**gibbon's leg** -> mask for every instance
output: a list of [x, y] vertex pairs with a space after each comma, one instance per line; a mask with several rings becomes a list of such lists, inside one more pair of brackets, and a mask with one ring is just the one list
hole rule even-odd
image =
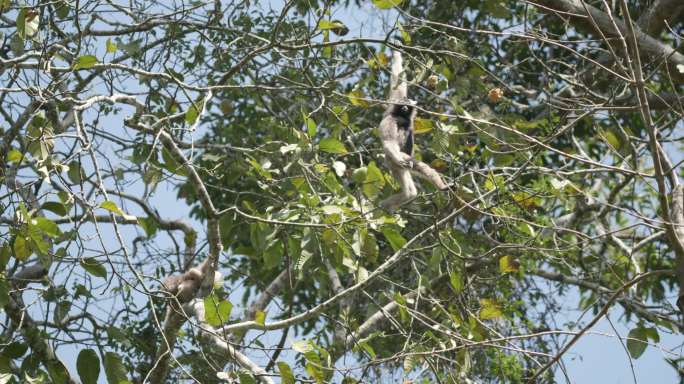
[[441, 176], [437, 171], [427, 164], [423, 162], [417, 160], [413, 160], [413, 166], [412, 173], [421, 178], [431, 183], [436, 189], [441, 190], [439, 191], [448, 189], [448, 185], [444, 181]]
[[387, 198], [381, 204], [385, 209], [391, 212], [404, 203], [414, 199], [417, 195], [417, 190], [414, 183], [409, 169], [400, 167], [390, 163], [390, 170], [394, 178], [400, 183], [401, 191]]

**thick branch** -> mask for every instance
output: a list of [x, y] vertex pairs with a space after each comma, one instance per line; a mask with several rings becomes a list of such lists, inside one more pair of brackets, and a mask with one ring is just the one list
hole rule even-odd
[[[568, 18], [575, 26], [586, 29], [606, 38], [617, 38], [627, 35], [627, 27], [624, 21], [616, 18], [612, 18], [604, 12], [595, 7], [578, 0], [531, 0], [532, 3], [539, 5], [541, 10], [548, 13], [558, 13], [560, 17]], [[673, 48], [650, 36], [639, 29], [635, 29], [634, 33], [641, 55], [652, 60], [665, 60], [670, 68], [669, 73], [675, 77], [675, 81], [680, 82], [684, 81], [684, 77], [676, 70], [676, 65], [684, 65], [684, 54], [678, 52]]]
[[680, 0], [657, 0], [644, 11], [638, 19], [637, 24], [641, 30], [652, 36], [657, 37], [662, 32], [665, 27], [666, 23], [671, 23], [677, 20], [684, 10], [684, 3]]
[[679, 286], [679, 296], [677, 303], [680, 312], [684, 314], [684, 185], [678, 185], [673, 190], [671, 198], [671, 219], [673, 222], [672, 229], [669, 233], [676, 258], [675, 273]]

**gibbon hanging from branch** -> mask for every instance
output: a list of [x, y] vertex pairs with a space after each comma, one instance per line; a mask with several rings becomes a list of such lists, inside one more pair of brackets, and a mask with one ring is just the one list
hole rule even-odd
[[417, 196], [417, 191], [412, 176], [412, 172], [419, 176], [424, 178], [434, 185], [439, 190], [447, 189], [447, 185], [436, 171], [427, 164], [413, 158], [414, 136], [414, 123], [416, 115], [416, 102], [407, 97], [407, 83], [403, 67], [402, 56], [399, 51], [394, 51], [392, 60], [388, 104], [379, 127], [379, 132], [387, 163], [391, 173], [400, 185], [401, 191], [385, 199], [381, 204], [385, 209], [392, 211], [401, 205], [411, 200]]

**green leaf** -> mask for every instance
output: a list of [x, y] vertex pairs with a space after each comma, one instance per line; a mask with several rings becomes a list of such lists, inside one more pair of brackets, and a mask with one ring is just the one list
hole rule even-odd
[[498, 318], [503, 315], [501, 307], [496, 300], [492, 299], [480, 299], [481, 308], [479, 314], [480, 320], [488, 320]]
[[313, 378], [317, 384], [321, 384], [324, 383], [325, 378], [319, 364], [311, 363], [313, 362], [309, 362], [305, 365], [305, 369], [309, 375], [309, 376]]
[[16, 23], [17, 33], [21, 38], [21, 39], [25, 39], [26, 35], [25, 27], [26, 21], [26, 16], [28, 9], [26, 8], [22, 8], [17, 15]]
[[118, 207], [115, 202], [108, 200], [101, 203], [99, 207], [121, 216], [125, 219], [128, 220], [132, 219], [137, 220], [135, 216], [127, 214]]
[[383, 227], [381, 231], [389, 243], [392, 248], [395, 252], [402, 248], [406, 243], [406, 239], [397, 231], [390, 227]]
[[452, 271], [449, 276], [450, 278], [450, 282], [456, 293], [458, 293], [462, 291], [464, 286], [463, 279], [460, 273], [456, 271]]
[[183, 165], [176, 161], [176, 160], [169, 151], [164, 147], [161, 152], [162, 154], [162, 158], [164, 162], [164, 168], [173, 173], [178, 175], [183, 176], [187, 175], [186, 169]]
[[251, 373], [245, 370], [242, 370], [242, 369], [237, 372], [239, 379], [240, 384], [256, 384], [256, 381]]
[[628, 334], [628, 338], [626, 343], [627, 349], [630, 355], [634, 359], [638, 359], [645, 351], [647, 347], [648, 336], [644, 327], [638, 327], [631, 330]]
[[54, 238], [61, 235], [62, 233], [57, 224], [51, 220], [44, 217], [37, 217], [32, 220], [32, 225], [38, 228], [46, 235], [50, 237]]
[[271, 246], [265, 251], [263, 255], [264, 265], [268, 270], [275, 268], [280, 265], [280, 262], [284, 253], [283, 245], [280, 241]]
[[647, 338], [651, 340], [655, 343], [659, 343], [660, 339], [659, 334], [656, 328], [643, 328], [645, 334]]
[[14, 253], [14, 257], [18, 260], [22, 261], [28, 258], [32, 253], [28, 239], [24, 236], [20, 234], [14, 240], [13, 249]]
[[107, 352], [104, 357], [104, 365], [106, 377], [109, 384], [117, 384], [128, 383], [127, 376], [127, 371], [120, 357], [116, 353], [112, 352]]
[[251, 158], [247, 160], [247, 161], [258, 174], [265, 179], [270, 180], [273, 178], [270, 171], [264, 168], [257, 160]]
[[204, 298], [204, 305], [206, 322], [214, 327], [219, 326], [225, 323], [229, 320], [233, 305], [232, 303], [226, 300], [219, 300], [215, 294], [212, 294]]
[[335, 34], [339, 36], [344, 36], [349, 32], [349, 28], [345, 24], [338, 20], [320, 20], [318, 26], [318, 30], [329, 30]]
[[109, 53], [114, 53], [116, 52], [118, 48], [116, 43], [114, 42], [109, 38], [106, 41], [106, 52]]
[[96, 261], [94, 258], [90, 257], [89, 258], [85, 258], [80, 261], [81, 266], [90, 274], [94, 276], [99, 277], [106, 279], [107, 277], [107, 272], [104, 266]]
[[402, 0], [372, 0], [373, 4], [377, 7], [381, 9], [390, 9], [396, 6], [398, 6], [404, 1]]
[[410, 45], [412, 40], [410, 34], [404, 29], [402, 24], [398, 22], [397, 21], [397, 26], [399, 30], [401, 37], [405, 44], [406, 44]]
[[347, 150], [342, 142], [336, 139], [332, 138], [325, 138], [320, 141], [319, 146], [320, 149], [325, 152], [337, 154], [346, 154]]
[[295, 380], [292, 369], [291, 368], [287, 363], [283, 362], [278, 362], [277, 365], [281, 378], [281, 383], [284, 384], [295, 384]]
[[68, 165], [69, 169], [67, 172], [67, 175], [72, 183], [76, 184], [80, 184], [85, 178], [86, 176], [84, 172], [77, 161], [73, 161]]
[[157, 222], [154, 218], [150, 217], [140, 217], [142, 218], [138, 218], [138, 224], [144, 231], [147, 237], [151, 237], [155, 235], [158, 229]]
[[64, 365], [58, 360], [50, 360], [46, 365], [52, 384], [66, 384], [69, 377], [68, 371]]
[[109, 211], [115, 213], [119, 215], [123, 215], [123, 211], [117, 206], [115, 202], [107, 200], [100, 204], [100, 207]]
[[9, 283], [6, 278], [4, 278], [4, 277], [0, 279], [0, 308], [4, 307], [8, 304], [9, 300], [9, 295], [11, 287]]
[[28, 349], [28, 344], [21, 342], [12, 342], [6, 347], [4, 349], [2, 353], [6, 356], [12, 359], [16, 359], [21, 357], [25, 354]]
[[44, 237], [45, 237], [45, 233], [38, 227], [34, 225], [30, 225], [28, 229], [28, 233], [31, 240], [31, 248], [39, 253], [39, 255], [47, 255], [49, 248], [49, 244]]
[[314, 119], [305, 115], [304, 117], [304, 121], [306, 125], [307, 129], [307, 133], [310, 138], [312, 138], [316, 135], [317, 131], [317, 125]]
[[76, 364], [79, 377], [81, 378], [82, 384], [97, 384], [100, 371], [100, 362], [97, 353], [91, 349], [84, 349], [79, 352]]
[[[329, 45], [326, 45], [322, 48], [321, 55], [323, 58], [328, 59], [332, 57], [334, 47]], [[323, 43], [327, 43], [330, 42], [330, 31], [325, 30], [324, 32], [323, 30]]]
[[[386, 182], [382, 172], [376, 165], [375, 162], [370, 162], [365, 171], [365, 177], [362, 183], [362, 189], [365, 195], [370, 199], [374, 199], [382, 189]], [[356, 178], [356, 170], [354, 176]]]
[[359, 245], [358, 254], [359, 252], [364, 260], [369, 263], [373, 263], [376, 261], [379, 254], [379, 247], [376, 239], [375, 234], [368, 231], [364, 228], [357, 233], [359, 241]]
[[[11, 250], [9, 243], [6, 242], [0, 246], [0, 271], [4, 271], [8, 262], [9, 262], [12, 253]], [[3, 280], [1, 279], [0, 279], [1, 282]]]
[[58, 0], [57, 4], [55, 6], [55, 11], [57, 15], [60, 19], [65, 19], [69, 14], [69, 6], [66, 0]]
[[56, 214], [56, 215], [61, 216], [66, 216], [68, 212], [66, 206], [60, 202], [50, 201], [45, 203], [41, 205], [41, 210], [46, 210]]
[[193, 103], [191, 105], [188, 109], [185, 114], [185, 119], [187, 124], [192, 125], [196, 122], [203, 107], [204, 103], [204, 98], [199, 98]]
[[601, 135], [605, 141], [614, 149], [618, 151], [622, 148], [623, 144], [621, 138], [614, 132], [610, 130], [601, 130], [599, 133], [600, 137]]
[[94, 67], [98, 62], [97, 57], [93, 55], [85, 55], [77, 58], [74, 64], [74, 70], [84, 69], [88, 69]]

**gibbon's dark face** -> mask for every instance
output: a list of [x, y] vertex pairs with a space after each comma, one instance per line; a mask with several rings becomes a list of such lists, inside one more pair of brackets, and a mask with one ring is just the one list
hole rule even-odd
[[394, 109], [393, 114], [407, 119], [410, 119], [411, 115], [413, 111], [413, 106], [409, 105], [395, 105]]

